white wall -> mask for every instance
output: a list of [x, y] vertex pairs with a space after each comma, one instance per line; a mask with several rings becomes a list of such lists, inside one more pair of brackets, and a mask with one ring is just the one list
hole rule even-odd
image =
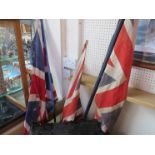
[[143, 106], [144, 105], [139, 105], [132, 103], [126, 102], [122, 111], [120, 115], [114, 128], [114, 133], [119, 134], [131, 134], [135, 135], [136, 134], [141, 135], [141, 134], [145, 135], [150, 134], [155, 134], [155, 122], [154, 124], [155, 116], [155, 110], [151, 108]]
[[48, 20], [44, 20], [44, 26], [46, 39], [48, 55], [50, 68], [52, 73], [53, 79], [54, 83], [55, 81], [55, 86], [58, 97], [61, 100], [63, 98], [62, 85], [62, 67], [63, 67], [62, 60], [63, 54], [61, 50], [61, 29], [60, 20], [56, 19], [55, 20], [53, 19], [49, 20], [48, 18]]
[[67, 48], [66, 46], [67, 50], [67, 56], [68, 56], [74, 59], [78, 59], [79, 53], [79, 23], [78, 23], [79, 21], [75, 19], [69, 19], [67, 20], [66, 21], [66, 37], [67, 41], [66, 39]]
[[[64, 54], [65, 52], [64, 56], [76, 62], [78, 60], [79, 54], [79, 40], [80, 36], [79, 29], [79, 21], [75, 19], [68, 19], [66, 20], [61, 20], [62, 22], [62, 26], [63, 38], [66, 39], [62, 42], [66, 44], [67, 45], [62, 45], [65, 47], [63, 47], [65, 51]], [[66, 69], [64, 69], [63, 72], [63, 93], [65, 97], [66, 95], [67, 94], [70, 81], [69, 80], [69, 76], [71, 76], [71, 71], [70, 71]], [[68, 77], [65, 76], [65, 74], [68, 74], [69, 73]], [[64, 65], [65, 67], [65, 64]]]

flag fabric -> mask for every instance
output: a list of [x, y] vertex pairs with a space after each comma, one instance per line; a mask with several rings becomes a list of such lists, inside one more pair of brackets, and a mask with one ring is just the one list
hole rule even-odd
[[45, 37], [43, 24], [43, 20], [36, 20], [35, 23], [35, 35], [32, 44], [32, 68], [31, 75], [30, 92], [29, 97], [24, 125], [24, 132], [25, 134], [29, 134], [31, 124], [34, 122], [40, 122], [42, 123], [48, 119], [48, 112], [53, 112], [54, 108], [54, 104], [56, 97], [56, 93], [54, 87], [53, 82], [48, 63], [47, 53], [46, 42]]
[[81, 79], [84, 67], [85, 58], [87, 45], [88, 43], [88, 41], [87, 40], [82, 51], [82, 53], [77, 65], [76, 69], [71, 81], [67, 95], [63, 110], [63, 114], [62, 117], [63, 121], [73, 121], [75, 118], [76, 117], [82, 114], [83, 111], [81, 106], [80, 103], [80, 79]]
[[135, 21], [129, 20], [125, 20], [116, 42], [113, 50], [107, 65], [104, 73], [102, 77], [97, 91], [95, 96], [96, 108], [96, 114], [95, 118], [101, 121], [101, 127], [103, 132], [107, 132], [111, 130], [119, 115], [127, 96], [128, 85], [131, 69], [134, 52], [135, 31], [137, 25]]

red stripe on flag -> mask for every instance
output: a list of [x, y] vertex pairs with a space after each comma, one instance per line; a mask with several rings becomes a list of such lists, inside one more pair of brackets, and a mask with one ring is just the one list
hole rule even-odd
[[126, 80], [124, 83], [117, 87], [111, 90], [107, 91], [103, 93], [96, 94], [95, 98], [97, 107], [100, 108], [106, 107], [110, 107], [115, 105], [126, 99], [127, 93], [128, 80], [127, 82]]
[[23, 135], [24, 133], [24, 135], [28, 135], [29, 133], [29, 131], [24, 127]]
[[71, 89], [70, 90], [69, 94], [67, 95], [67, 99], [71, 97], [73, 94], [76, 86], [78, 82], [79, 77], [82, 72], [84, 64], [84, 62], [83, 62], [80, 68], [75, 80]]
[[73, 114], [76, 110], [78, 105], [79, 95], [77, 95], [72, 101], [72, 102], [65, 106], [63, 112], [63, 118], [64, 118]]
[[46, 113], [46, 109], [40, 121], [42, 123], [43, 123], [47, 120]]
[[115, 45], [114, 50], [117, 57], [118, 58], [122, 68], [127, 78], [128, 78], [130, 74], [131, 68], [133, 57], [133, 50], [134, 52], [133, 45], [131, 39], [130, 39], [125, 27], [124, 25], [121, 30], [118, 38]]
[[39, 98], [43, 101], [45, 101], [45, 97], [46, 91], [45, 84], [46, 86], [45, 80], [42, 79], [35, 75], [32, 75], [32, 79], [31, 84], [32, 82], [30, 90], [30, 94], [34, 94], [38, 95]]

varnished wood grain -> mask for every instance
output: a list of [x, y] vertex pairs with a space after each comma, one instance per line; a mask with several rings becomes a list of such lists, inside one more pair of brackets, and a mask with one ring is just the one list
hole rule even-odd
[[28, 101], [29, 92], [28, 87], [27, 72], [25, 65], [24, 56], [23, 45], [22, 40], [22, 36], [20, 26], [20, 21], [18, 20], [14, 20], [13, 24], [14, 22], [14, 24], [16, 39], [17, 44], [18, 54], [19, 65], [21, 73], [21, 76], [24, 93], [25, 101], [26, 105]]

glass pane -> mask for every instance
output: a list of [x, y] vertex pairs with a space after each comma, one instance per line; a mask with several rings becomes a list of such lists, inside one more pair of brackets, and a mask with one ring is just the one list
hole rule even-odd
[[[24, 20], [24, 24], [22, 19], [21, 24], [22, 40], [23, 44], [23, 48], [25, 63], [27, 71], [27, 78], [29, 82], [30, 80], [30, 74], [32, 67], [31, 62], [31, 58], [32, 54], [31, 53], [32, 39], [33, 35], [32, 34], [32, 28], [31, 21], [33, 20]], [[19, 104], [21, 104], [25, 107], [26, 106], [24, 100], [24, 94], [23, 90], [21, 90], [13, 94], [10, 95], [21, 103]]]
[[[18, 48], [17, 50], [15, 31], [13, 27], [10, 26], [11, 25], [8, 21], [9, 25], [9, 26], [0, 26], [0, 129], [20, 116], [23, 116], [25, 104], [24, 92], [23, 92], [21, 76], [18, 57]], [[22, 39], [23, 45], [25, 63], [29, 79], [30, 77], [30, 72], [32, 67], [31, 64], [31, 55], [32, 35], [32, 27], [30, 23], [33, 21], [29, 20], [24, 20], [24, 24], [22, 19], [21, 24]], [[1, 25], [1, 20], [0, 23]], [[26, 23], [28, 22], [29, 24]]]
[[0, 30], [0, 66], [2, 74], [1, 73], [2, 86], [1, 86], [2, 88], [0, 96], [3, 96], [7, 94], [11, 94], [16, 92], [22, 89], [22, 85], [20, 75], [21, 75], [20, 71], [19, 66], [16, 42], [15, 35], [15, 33], [13, 27], [1, 27]]
[[17, 49], [15, 32], [13, 27], [0, 27], [0, 128], [6, 125], [14, 120], [18, 117], [23, 115], [23, 111], [21, 109], [17, 104], [21, 104], [24, 105], [24, 96], [20, 94], [23, 94], [21, 76], [20, 68], [19, 67], [18, 54]]

